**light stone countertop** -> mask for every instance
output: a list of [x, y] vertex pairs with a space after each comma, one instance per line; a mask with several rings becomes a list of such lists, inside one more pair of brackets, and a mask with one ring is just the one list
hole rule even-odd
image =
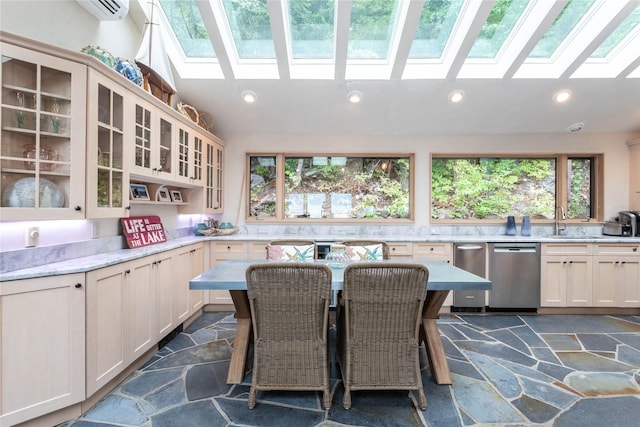
[[[79, 257], [63, 261], [10, 271], [0, 274], [0, 282], [77, 273], [81, 273], [133, 260], [204, 241], [266, 241], [282, 239], [309, 238], [305, 236], [288, 234], [280, 235], [256, 233], [258, 234], [237, 233], [232, 235], [208, 237], [190, 236], [173, 239], [163, 243], [134, 249], [121, 249], [84, 257]], [[393, 236], [346, 235], [314, 235], [313, 239], [319, 242], [328, 242], [351, 239], [361, 239], [384, 240], [390, 243], [397, 242], [449, 242], [453, 243], [462, 242], [511, 242], [515, 243], [528, 242], [553, 243], [627, 243], [640, 244], [640, 238], [609, 236], [561, 236], [557, 237], [543, 236], [469, 235], [442, 235], [438, 234], [424, 235], [416, 235], [404, 234]]]

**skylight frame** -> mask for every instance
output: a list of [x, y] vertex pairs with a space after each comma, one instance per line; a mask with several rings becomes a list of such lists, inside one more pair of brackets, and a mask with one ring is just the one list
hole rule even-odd
[[[612, 3], [606, 0], [597, 0], [556, 50], [551, 58], [531, 59], [528, 55], [554, 18], [555, 10], [567, 3], [563, 0], [539, 2], [531, 1], [514, 27], [494, 58], [473, 58], [469, 54], [495, 1], [464, 0], [440, 58], [418, 58], [411, 52], [420, 14], [429, 1], [397, 0], [393, 3], [395, 12], [385, 58], [369, 59], [355, 59], [347, 57], [350, 12], [355, 0], [336, 0], [334, 4], [333, 37], [333, 56], [326, 58], [329, 49], [325, 48], [325, 58], [299, 57], [292, 49], [291, 31], [288, 14], [289, 0], [275, 0], [267, 2], [272, 41], [276, 58], [240, 58], [224, 8], [222, 0], [196, 1], [212, 45], [215, 57], [188, 57], [170, 24], [162, 7], [157, 7], [156, 20], [161, 20], [164, 27], [167, 51], [181, 78], [246, 79], [344, 79], [348, 81], [358, 80], [482, 78], [554, 78], [565, 77], [638, 78], [640, 28], [635, 28], [603, 58], [592, 58], [592, 53], [617, 27], [623, 19], [618, 16], [625, 9], [624, 18], [637, 11], [640, 6], [638, 0], [626, 0]], [[148, 0], [138, 0], [143, 10], [148, 14]]]

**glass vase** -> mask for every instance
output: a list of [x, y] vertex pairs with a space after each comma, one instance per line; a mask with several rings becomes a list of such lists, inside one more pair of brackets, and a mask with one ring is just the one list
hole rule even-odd
[[327, 254], [326, 259], [328, 263], [331, 268], [340, 269], [345, 268], [348, 264], [350, 260], [346, 252], [346, 246], [341, 244], [334, 244], [330, 246], [330, 252]]

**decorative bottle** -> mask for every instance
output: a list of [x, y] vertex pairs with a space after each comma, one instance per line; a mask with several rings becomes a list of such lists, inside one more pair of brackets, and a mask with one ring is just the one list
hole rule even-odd
[[514, 216], [508, 216], [507, 218], [507, 222], [506, 235], [511, 236], [515, 236], [516, 234], [516, 227], [515, 220]]
[[522, 220], [521, 235], [524, 236], [530, 236], [531, 234], [531, 226], [530, 217], [528, 216], [523, 216]]
[[337, 269], [345, 268], [348, 264], [350, 260], [346, 252], [346, 246], [342, 244], [332, 244], [330, 247], [330, 252], [327, 254], [326, 259], [330, 267]]

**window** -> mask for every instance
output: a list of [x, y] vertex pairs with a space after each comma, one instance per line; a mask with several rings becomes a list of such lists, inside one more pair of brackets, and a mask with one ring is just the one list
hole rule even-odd
[[597, 172], [600, 155], [579, 157], [559, 155], [551, 157], [491, 157], [433, 156], [431, 164], [431, 220], [501, 220], [510, 215], [519, 216], [529, 216], [535, 220], [548, 220], [555, 219], [556, 206], [561, 206], [566, 210], [568, 219], [585, 220], [601, 218], [602, 214], [596, 208], [602, 204], [597, 201], [597, 183], [603, 179]]
[[291, 220], [301, 218], [328, 220], [412, 220], [411, 192], [413, 155], [394, 155], [387, 157], [372, 157], [337, 155], [267, 155], [248, 155], [249, 171], [249, 186], [248, 219]]

